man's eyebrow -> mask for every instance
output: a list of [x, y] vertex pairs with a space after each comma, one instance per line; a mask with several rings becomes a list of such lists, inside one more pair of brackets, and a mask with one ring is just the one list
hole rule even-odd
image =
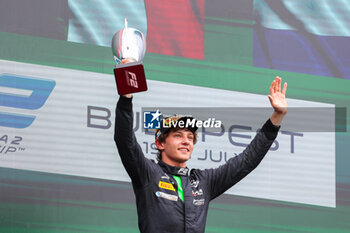
[[178, 132], [184, 133], [188, 132], [192, 133], [192, 131], [188, 129], [178, 129], [172, 132], [175, 132], [173, 133]]

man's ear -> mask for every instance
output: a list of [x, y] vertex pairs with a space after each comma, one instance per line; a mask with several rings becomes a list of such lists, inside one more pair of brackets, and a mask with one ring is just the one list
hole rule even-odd
[[164, 142], [158, 142], [160, 141], [156, 139], [155, 141], [156, 147], [160, 150], [164, 150]]

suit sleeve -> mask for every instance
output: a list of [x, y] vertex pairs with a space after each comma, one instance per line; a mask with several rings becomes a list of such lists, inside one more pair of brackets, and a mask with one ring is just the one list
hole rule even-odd
[[114, 139], [122, 162], [124, 166], [134, 185], [138, 186], [145, 185], [149, 179], [149, 168], [151, 161], [144, 157], [144, 155], [140, 146], [137, 142], [133, 129], [133, 119], [132, 102], [132, 98], [128, 98], [121, 95], [117, 104], [116, 111]]
[[221, 194], [238, 182], [246, 176], [257, 167], [264, 157], [268, 151], [277, 135], [279, 127], [273, 125], [270, 119], [263, 125], [261, 130], [259, 131], [251, 142], [242, 153], [230, 159], [223, 165], [215, 169], [211, 169], [205, 170], [207, 174], [210, 190], [211, 199], [213, 199]]

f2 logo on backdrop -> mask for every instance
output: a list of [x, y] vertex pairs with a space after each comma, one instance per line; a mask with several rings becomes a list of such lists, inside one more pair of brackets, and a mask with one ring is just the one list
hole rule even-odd
[[[39, 109], [43, 106], [53, 90], [56, 84], [55, 80], [49, 80], [25, 77], [18, 76], [7, 74], [2, 74], [0, 77], [0, 106], [11, 107], [11, 108], [33, 110]], [[0, 126], [6, 127], [17, 128], [25, 128], [31, 125], [35, 119], [35, 116], [27, 115], [23, 115], [5, 112], [0, 112]]]

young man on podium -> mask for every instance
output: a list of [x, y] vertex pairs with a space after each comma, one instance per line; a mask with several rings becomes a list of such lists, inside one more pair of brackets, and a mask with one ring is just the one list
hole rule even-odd
[[[287, 112], [287, 105], [285, 97], [287, 86], [286, 82], [281, 92], [281, 78], [277, 77], [270, 86], [269, 100], [274, 110], [272, 115], [266, 122], [251, 142], [242, 153], [230, 159], [223, 165], [217, 168], [204, 170], [196, 169], [189, 170], [186, 164], [190, 157], [197, 139], [197, 126], [181, 127], [181, 125], [186, 126], [186, 121], [194, 119], [188, 116], [167, 118], [162, 120], [160, 129], [155, 131], [155, 143], [159, 151], [158, 162], [145, 158], [141, 148], [136, 139], [133, 129], [133, 119], [132, 94], [121, 94], [116, 108], [115, 131], [114, 138], [123, 164], [132, 181], [133, 188], [136, 198], [139, 228], [142, 233], [153, 233], [176, 232], [199, 233], [204, 232], [209, 202], [229, 189], [256, 168], [268, 151], [277, 135], [282, 120]], [[140, 33], [128, 32], [126, 27], [117, 33], [114, 39], [116, 51], [115, 55], [121, 64], [138, 61], [139, 55], [132, 59], [125, 59], [126, 55], [131, 52], [140, 51], [134, 54], [144, 55], [144, 48], [140, 45], [145, 44]], [[123, 35], [128, 35], [129, 40], [123, 44]], [[130, 40], [131, 35], [139, 36], [135, 39]], [[168, 122], [178, 122], [177, 127]], [[118, 91], [126, 89], [118, 85]], [[131, 47], [134, 40], [135, 47]], [[122, 75], [126, 72], [118, 72]]]
[[[230, 159], [223, 165], [215, 169], [207, 169], [203, 170], [195, 169], [189, 170], [186, 164], [190, 157], [193, 150], [197, 135], [195, 127], [185, 128], [176, 127], [166, 128], [162, 127], [165, 123], [161, 122], [161, 128], [156, 130], [155, 141], [157, 147], [160, 152], [158, 163], [145, 157], [137, 141], [133, 131], [132, 95], [120, 96], [116, 110], [115, 133], [115, 141], [123, 164], [131, 179], [136, 199], [139, 227], [141, 232], [145, 233], [164, 232], [188, 232], [195, 233], [204, 232], [209, 202], [229, 189], [252, 171], [261, 162], [277, 135], [281, 122], [287, 111], [287, 104], [285, 99], [286, 83], [281, 93], [281, 80], [278, 76], [271, 84], [269, 99], [273, 108], [274, 112], [244, 151], [240, 154]], [[186, 121], [190, 117], [174, 117], [170, 119], [164, 119], [164, 121]]]

